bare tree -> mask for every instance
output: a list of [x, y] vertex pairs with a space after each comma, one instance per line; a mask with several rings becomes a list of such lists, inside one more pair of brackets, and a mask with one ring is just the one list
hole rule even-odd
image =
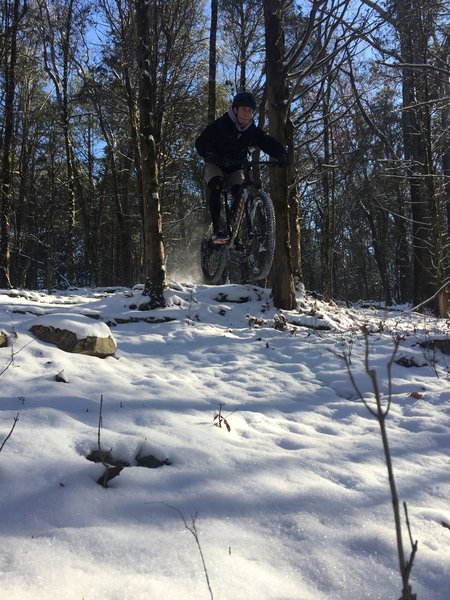
[[72, 120], [73, 114], [70, 85], [73, 72], [77, 67], [74, 57], [83, 41], [82, 34], [87, 24], [87, 20], [90, 8], [73, 0], [55, 0], [51, 2], [39, 0], [38, 5], [40, 13], [39, 25], [41, 29], [43, 48], [44, 68], [54, 87], [54, 92], [60, 114], [59, 123], [63, 133], [67, 174], [67, 205], [66, 214], [67, 236], [67, 252], [66, 261], [68, 281], [74, 283], [76, 276], [76, 240], [77, 210], [81, 211], [83, 218], [87, 221], [86, 207], [78, 164], [74, 145]]
[[145, 286], [143, 294], [150, 299], [142, 307], [153, 308], [161, 307], [165, 305], [164, 295], [165, 279], [164, 249], [162, 237], [162, 224], [160, 206], [158, 173], [156, 135], [156, 67], [151, 49], [156, 41], [150, 37], [156, 34], [154, 27], [157, 20], [158, 1], [135, 0], [137, 38], [137, 52], [140, 78], [139, 103], [141, 162], [142, 187], [143, 193], [144, 239], [144, 256]]
[[231, 57], [230, 66], [226, 73], [232, 80], [233, 88], [237, 91], [252, 91], [257, 94], [261, 88], [264, 68], [264, 24], [263, 3], [259, 0], [222, 0], [220, 8], [222, 19], [224, 23], [222, 35], [227, 41], [228, 48], [224, 51], [226, 55]]
[[[355, 41], [363, 24], [359, 23], [357, 14], [352, 17], [352, 30], [344, 26], [344, 19], [350, 3], [330, 0], [330, 2], [312, 1], [308, 13], [303, 17], [292, 11], [291, 2], [265, 2], [266, 34], [266, 69], [269, 105], [269, 125], [273, 134], [287, 145], [293, 165], [298, 164], [297, 158], [302, 147], [306, 147], [311, 139], [325, 141], [325, 155], [320, 166], [315, 156], [312, 161], [313, 169], [323, 182], [322, 192], [326, 209], [323, 214], [326, 227], [323, 242], [323, 264], [326, 268], [327, 296], [332, 294], [333, 238], [332, 173], [329, 162], [332, 138], [329, 131], [338, 116], [330, 113], [330, 94], [337, 73], [345, 60], [345, 52]], [[286, 196], [283, 209], [278, 204], [277, 219], [277, 236], [284, 236], [278, 238], [275, 259], [278, 269], [283, 265], [277, 276], [283, 282], [286, 307], [293, 304], [285, 298], [292, 297], [291, 279], [287, 272], [296, 273], [297, 280], [301, 275], [301, 264], [300, 236], [296, 227], [301, 218], [298, 194], [296, 190], [299, 179], [295, 169], [290, 169], [287, 189], [279, 180], [282, 174], [274, 174], [273, 196], [277, 207], [276, 196], [282, 194]], [[309, 120], [321, 123], [308, 133]], [[278, 298], [279, 290], [275, 292], [279, 284], [274, 280], [274, 296]], [[297, 137], [301, 141], [294, 154], [294, 141]], [[306, 170], [299, 176], [307, 180], [310, 173]], [[284, 42], [288, 32], [289, 46]], [[287, 207], [289, 220], [284, 215]], [[288, 205], [288, 192], [292, 208]]]
[[10, 223], [12, 203], [12, 191], [13, 139], [15, 124], [15, 100], [17, 53], [17, 40], [19, 24], [27, 10], [26, 0], [22, 6], [19, 0], [12, 2], [5, 2], [5, 8], [4, 21], [6, 25], [3, 40], [2, 56], [4, 76], [4, 120], [1, 144], [2, 148], [0, 174], [1, 179], [0, 192], [0, 287], [11, 287], [10, 274]]
[[218, 0], [211, 0], [210, 38], [209, 43], [209, 64], [208, 87], [208, 123], [212, 123], [216, 117], [216, 87], [217, 55], [216, 41], [217, 35], [218, 4]]
[[380, 44], [378, 40], [370, 40], [382, 57], [383, 64], [401, 76], [402, 100], [403, 156], [402, 160], [403, 176], [408, 182], [412, 215], [414, 296], [413, 303], [421, 306], [427, 299], [435, 298], [435, 289], [441, 290], [437, 295], [436, 310], [443, 317], [448, 316], [448, 287], [449, 237], [446, 212], [447, 201], [444, 185], [438, 186], [438, 181], [445, 178], [445, 154], [438, 140], [448, 134], [436, 126], [436, 114], [444, 118], [446, 102], [442, 102], [443, 80], [448, 81], [448, 68], [446, 64], [448, 53], [448, 33], [438, 34], [437, 30], [447, 18], [447, 10], [444, 3], [432, 0], [425, 2], [400, 0], [390, 3], [387, 10], [369, 0], [361, 0], [365, 5], [369, 6], [396, 35], [398, 43], [392, 48]]
[[[265, 0], [264, 6], [266, 52], [266, 69], [269, 130], [270, 134], [287, 147], [288, 135], [287, 126], [289, 113], [288, 92], [286, 73], [284, 67], [284, 56], [285, 52], [283, 24], [282, 18], [285, 2], [281, 0]], [[275, 307], [291, 310], [296, 306], [296, 299], [290, 247], [290, 225], [288, 199], [288, 191], [287, 168], [277, 170], [272, 174], [270, 190], [275, 209], [276, 227], [276, 242], [274, 260], [276, 268], [272, 269], [273, 295]]]

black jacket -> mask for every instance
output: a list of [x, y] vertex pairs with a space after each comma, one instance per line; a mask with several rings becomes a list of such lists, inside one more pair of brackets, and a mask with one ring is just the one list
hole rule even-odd
[[227, 112], [206, 127], [196, 140], [195, 146], [198, 153], [205, 161], [219, 164], [225, 172], [231, 172], [242, 167], [250, 147], [257, 147], [275, 159], [286, 160], [287, 156], [285, 148], [275, 139], [258, 128], [253, 121], [246, 130], [240, 131], [229, 115]]

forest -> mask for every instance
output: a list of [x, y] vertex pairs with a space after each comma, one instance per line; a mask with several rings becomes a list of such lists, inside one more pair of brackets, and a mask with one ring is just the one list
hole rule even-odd
[[236, 91], [251, 91], [257, 99], [256, 123], [286, 145], [289, 155], [289, 167], [259, 174], [275, 205], [277, 236], [274, 264], [267, 283], [279, 308], [292, 309], [299, 286], [327, 300], [372, 301], [410, 305], [448, 318], [450, 282], [450, 10], [447, 2], [436, 0], [311, 0], [98, 0], [3, 0], [0, 10], [0, 287], [54, 290], [77, 286], [131, 286], [144, 280], [150, 306], [158, 306], [168, 279], [199, 271], [199, 245], [208, 223], [202, 161], [195, 152], [194, 141], [206, 124], [226, 111]]

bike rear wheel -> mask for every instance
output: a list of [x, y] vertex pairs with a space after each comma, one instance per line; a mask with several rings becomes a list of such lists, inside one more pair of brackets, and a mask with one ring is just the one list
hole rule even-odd
[[201, 267], [205, 281], [212, 284], [217, 283], [221, 280], [227, 263], [227, 255], [228, 251], [225, 245], [216, 245], [211, 242], [212, 231], [210, 231], [209, 235], [202, 240], [201, 247]]
[[248, 200], [247, 208], [249, 228], [247, 246], [247, 260], [251, 275], [254, 279], [259, 280], [266, 278], [271, 268], [273, 260], [275, 247], [275, 217], [274, 208], [271, 199], [268, 194], [261, 190]]

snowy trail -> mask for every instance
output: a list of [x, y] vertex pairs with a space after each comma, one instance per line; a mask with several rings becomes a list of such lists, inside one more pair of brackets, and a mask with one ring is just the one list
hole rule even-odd
[[[386, 366], [393, 348], [392, 331], [406, 333], [398, 354], [424, 363], [424, 352], [416, 345], [420, 336], [449, 336], [448, 323], [413, 315], [334, 307], [304, 298], [302, 309], [287, 315], [288, 330], [275, 330], [269, 291], [249, 286], [208, 287], [179, 284], [167, 292], [168, 307], [150, 314], [176, 319], [162, 323], [122, 322], [140, 313], [129, 308], [136, 298], [122, 292], [75, 291], [50, 297], [34, 292], [18, 298], [0, 294], [0, 328], [16, 334], [14, 363], [1, 376], [0, 441], [6, 435], [17, 412], [21, 419], [0, 456], [0, 505], [2, 593], [9, 600], [82, 600], [198, 599], [209, 597], [198, 548], [177, 511], [189, 522], [194, 514], [215, 600], [346, 600], [399, 598], [401, 592], [391, 505], [378, 425], [356, 396], [339, 353], [351, 351], [352, 369], [361, 391], [370, 399], [371, 386], [364, 371], [364, 340], [358, 329], [362, 323], [371, 323], [374, 332], [383, 318], [384, 330], [370, 335], [370, 361], [378, 373], [381, 389], [387, 390]], [[449, 358], [439, 353], [434, 368], [393, 366], [393, 405], [387, 423], [400, 499], [407, 502], [413, 533], [420, 543], [411, 580], [419, 600], [445, 600], [448, 596], [450, 533], [440, 522], [450, 523], [450, 405]], [[55, 347], [33, 339], [28, 330], [38, 314], [56, 313], [93, 314], [108, 322], [119, 348], [116, 357], [101, 359], [65, 353]], [[84, 458], [97, 444], [100, 396], [103, 400], [102, 446], [134, 465], [136, 455], [152, 454], [173, 464], [155, 470], [131, 465], [105, 489], [95, 483], [104, 468]], [[220, 403], [231, 430], [212, 424]], [[11, 347], [0, 349], [0, 372], [10, 359]], [[55, 374], [63, 369], [69, 383], [55, 382]], [[264, 320], [260, 326], [251, 325], [251, 316]], [[403, 538], [409, 553], [406, 529]]]

